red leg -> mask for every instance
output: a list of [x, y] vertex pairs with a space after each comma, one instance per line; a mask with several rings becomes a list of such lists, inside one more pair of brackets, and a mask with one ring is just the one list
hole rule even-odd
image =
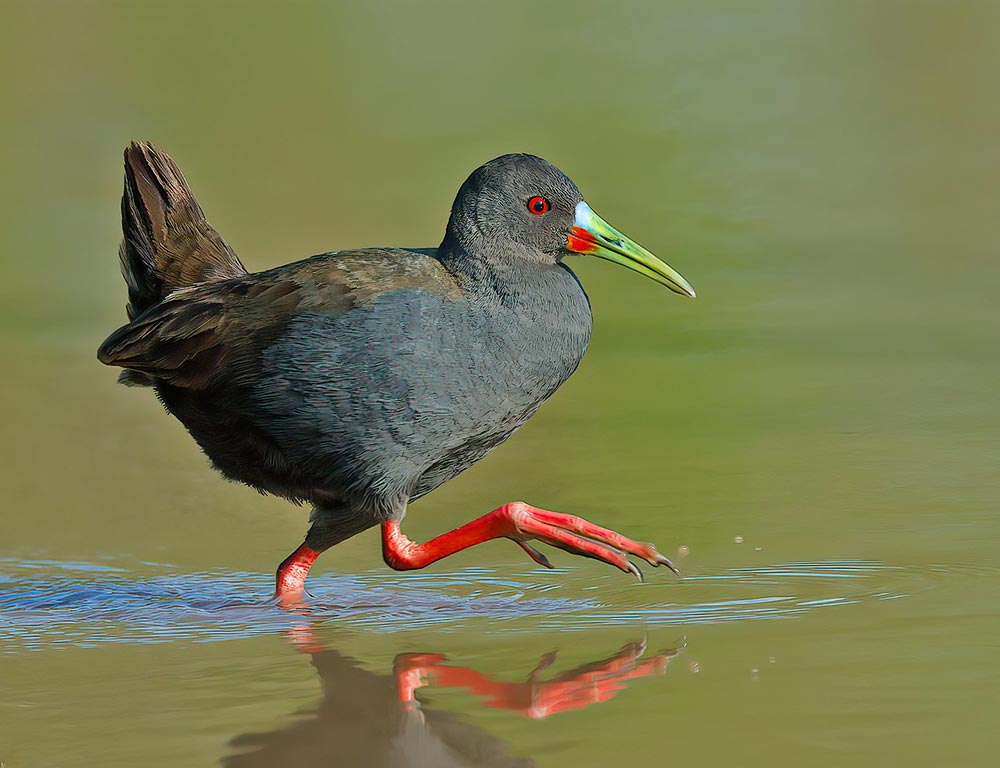
[[303, 543], [279, 565], [276, 575], [276, 591], [275, 596], [286, 603], [292, 603], [302, 596], [305, 581], [311, 567], [321, 552], [312, 549]]
[[676, 573], [676, 568], [649, 543], [640, 543], [575, 516], [562, 514], [532, 507], [522, 502], [514, 502], [505, 505], [467, 524], [424, 543], [411, 542], [400, 530], [398, 520], [382, 524], [383, 553], [386, 563], [394, 569], [404, 570], [421, 568], [456, 552], [488, 540], [499, 538], [512, 538], [539, 564], [550, 567], [546, 557], [525, 542], [534, 539], [576, 554], [598, 559], [642, 579], [640, 572], [624, 555], [629, 554], [639, 557], [654, 566], [665, 565]]

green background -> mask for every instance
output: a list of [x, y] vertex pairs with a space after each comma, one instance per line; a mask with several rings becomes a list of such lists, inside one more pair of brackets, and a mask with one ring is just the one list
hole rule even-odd
[[669, 555], [686, 545], [682, 580], [650, 568], [642, 587], [602, 564], [554, 553], [557, 571], [541, 573], [509, 542], [490, 543], [406, 577], [384, 567], [374, 530], [335, 548], [317, 564], [315, 642], [352, 658], [368, 675], [341, 688], [360, 702], [388, 680], [396, 654], [425, 650], [504, 681], [524, 681], [543, 653], [561, 651], [548, 677], [647, 637], [650, 652], [688, 642], [663, 675], [634, 680], [609, 701], [542, 720], [525, 719], [466, 689], [430, 686], [419, 693], [429, 717], [395, 733], [396, 758], [381, 758], [387, 740], [360, 727], [336, 765], [446, 765], [414, 746], [434, 737], [431, 713], [452, 713], [469, 728], [458, 742], [488, 739], [540, 766], [662, 765], [994, 765], [1000, 711], [998, 474], [1000, 101], [997, 97], [1000, 15], [994, 2], [711, 1], [707, 2], [335, 3], [136, 2], [0, 3], [0, 347], [4, 372], [0, 382], [0, 760], [6, 767], [214, 765], [248, 750], [239, 735], [275, 733], [316, 715], [323, 683], [267, 598], [270, 572], [306, 531], [305, 510], [222, 481], [148, 390], [124, 389], [94, 358], [97, 344], [124, 320], [125, 289], [117, 268], [122, 147], [132, 138], [155, 141], [179, 161], [210, 219], [253, 270], [327, 250], [368, 245], [436, 245], [458, 184], [481, 162], [510, 150], [538, 153], [569, 173], [601, 216], [675, 266], [699, 291], [691, 302], [603, 261], [571, 260], [592, 298], [596, 332], [582, 368], [517, 436], [475, 468], [412, 507], [406, 532], [423, 540], [513, 499], [579, 514], [660, 546]]

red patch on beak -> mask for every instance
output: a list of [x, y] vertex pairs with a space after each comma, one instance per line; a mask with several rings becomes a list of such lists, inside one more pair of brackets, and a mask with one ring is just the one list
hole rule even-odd
[[592, 234], [587, 230], [581, 227], [574, 225], [569, 232], [567, 242], [567, 248], [571, 251], [582, 254], [589, 253], [596, 251], [598, 247], [597, 242]]

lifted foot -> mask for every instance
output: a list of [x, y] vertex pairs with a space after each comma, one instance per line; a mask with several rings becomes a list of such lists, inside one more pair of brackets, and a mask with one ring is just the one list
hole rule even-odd
[[517, 542], [535, 562], [545, 567], [552, 567], [547, 558], [526, 541], [536, 540], [575, 554], [603, 561], [642, 580], [641, 572], [625, 555], [634, 555], [654, 566], [664, 565], [677, 574], [677, 568], [650, 543], [637, 542], [614, 531], [598, 526], [579, 517], [536, 508], [521, 502], [511, 502], [459, 528], [422, 544], [410, 541], [400, 530], [398, 521], [385, 522], [382, 527], [384, 560], [393, 568], [400, 570], [421, 568], [453, 553], [490, 539], [509, 538]]

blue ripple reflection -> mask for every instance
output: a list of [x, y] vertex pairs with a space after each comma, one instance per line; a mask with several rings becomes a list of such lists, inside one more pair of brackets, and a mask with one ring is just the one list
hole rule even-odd
[[[565, 587], [552, 572], [529, 572], [541, 583], [528, 583], [480, 567], [449, 574], [405, 574], [321, 575], [310, 581], [309, 619], [314, 622], [333, 623], [373, 632], [395, 632], [430, 627], [445, 631], [479, 620], [489, 621], [492, 631], [575, 630], [628, 623], [665, 626], [790, 618], [811, 611], [871, 600], [891, 600], [907, 593], [886, 583], [893, 572], [907, 570], [870, 561], [830, 561], [732, 569], [716, 575], [691, 575], [678, 582], [646, 586], [627, 595], [630, 604], [603, 604], [597, 601], [558, 596]], [[300, 626], [303, 616], [280, 608], [266, 598], [272, 588], [271, 576], [238, 572], [166, 573], [139, 575], [120, 568], [96, 564], [0, 559], [0, 653], [64, 646], [86, 647], [102, 643], [160, 643], [174, 640], [213, 641], [270, 634]], [[151, 569], [163, 571], [168, 567], [147, 564]]]

